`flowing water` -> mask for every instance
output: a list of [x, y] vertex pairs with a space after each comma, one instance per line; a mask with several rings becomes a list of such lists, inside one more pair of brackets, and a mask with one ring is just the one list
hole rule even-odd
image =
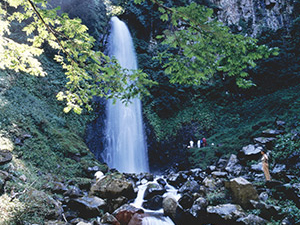
[[[107, 106], [106, 137], [106, 145], [104, 158], [110, 168], [115, 168], [121, 172], [132, 173], [148, 172], [149, 170], [146, 143], [144, 135], [141, 106], [141, 101], [137, 98], [133, 99], [131, 104], [126, 105], [119, 101], [117, 101], [114, 105], [112, 101], [108, 101]], [[137, 69], [137, 62], [132, 40], [130, 33], [125, 23], [121, 21], [116, 17], [112, 17], [111, 22], [111, 31], [109, 39], [109, 52], [110, 56], [114, 56], [122, 67], [129, 70], [133, 70]], [[175, 225], [170, 218], [163, 216], [163, 210], [162, 210], [147, 212], [151, 214], [143, 218], [142, 225]], [[138, 208], [142, 208], [144, 193], [148, 184], [146, 183], [139, 186], [138, 196], [133, 204]], [[175, 191], [171, 188], [169, 188], [170, 192]]]
[[[111, 99], [108, 101], [107, 106], [106, 140], [106, 146], [104, 158], [110, 168], [115, 168], [121, 172], [133, 173], [148, 172], [149, 170], [146, 143], [144, 133], [141, 107], [141, 103], [140, 99], [136, 98], [131, 101], [133, 102], [126, 105], [118, 100], [114, 105]], [[123, 22], [116, 17], [112, 17], [111, 22], [111, 31], [109, 39], [109, 52], [110, 56], [114, 56], [122, 67], [129, 70], [133, 70], [137, 69], [137, 61], [132, 39], [129, 30], [124, 22]]]

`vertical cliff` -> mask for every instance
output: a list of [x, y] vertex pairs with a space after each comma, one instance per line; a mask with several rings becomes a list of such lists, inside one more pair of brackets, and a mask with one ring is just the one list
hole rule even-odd
[[294, 0], [211, 0], [217, 7], [219, 9], [217, 13], [219, 19], [238, 31], [236, 32], [241, 32], [246, 33], [252, 36], [255, 36], [260, 33], [263, 29], [268, 28], [274, 30], [282, 28], [289, 28], [291, 24], [292, 20], [292, 15]]

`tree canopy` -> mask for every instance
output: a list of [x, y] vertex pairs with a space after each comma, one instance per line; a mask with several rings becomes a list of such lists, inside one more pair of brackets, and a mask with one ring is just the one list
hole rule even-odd
[[[73, 109], [77, 113], [82, 112], [82, 106], [92, 109], [90, 103], [93, 96], [99, 96], [107, 98], [120, 99], [126, 101], [140, 94], [148, 94], [147, 87], [155, 83], [147, 78], [146, 74], [140, 70], [136, 71], [127, 71], [119, 66], [116, 60], [105, 55], [102, 51], [96, 50], [95, 39], [88, 34], [88, 30], [79, 18], [70, 19], [67, 14], [58, 15], [59, 8], [50, 9], [46, 0], [3, 0], [0, 4], [0, 69], [9, 69], [19, 72], [23, 72], [39, 76], [46, 76], [38, 57], [43, 53], [43, 48], [45, 43], [57, 51], [54, 59], [61, 64], [66, 74], [67, 82], [64, 90], [60, 91], [57, 96], [58, 100], [66, 100], [66, 106], [64, 111], [68, 112]], [[193, 85], [198, 85], [214, 76], [218, 71], [228, 76], [236, 76], [237, 84], [242, 87], [248, 87], [254, 84], [246, 79], [248, 75], [246, 69], [250, 67], [255, 67], [257, 60], [268, 57], [272, 54], [279, 54], [276, 48], [271, 49], [263, 45], [259, 46], [255, 39], [231, 33], [228, 27], [213, 18], [213, 12], [210, 8], [192, 3], [186, 6], [169, 8], [161, 1], [151, 0], [154, 4], [159, 5], [158, 9], [161, 13], [161, 20], [169, 24], [169, 28], [156, 38], [166, 47], [164, 51], [158, 52], [157, 59], [161, 60], [166, 73], [170, 75], [170, 82], [175, 83]], [[24, 24], [23, 30], [28, 37], [26, 43], [19, 43], [11, 37], [10, 27], [15, 21]], [[134, 0], [137, 4], [143, 2], [140, 0]]]

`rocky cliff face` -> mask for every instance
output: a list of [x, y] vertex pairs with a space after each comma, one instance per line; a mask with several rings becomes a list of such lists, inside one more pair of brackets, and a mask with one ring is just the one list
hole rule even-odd
[[103, 31], [105, 31], [107, 26], [108, 20], [106, 13], [106, 7], [102, 1], [92, 0], [49, 0], [50, 7], [55, 7], [60, 6], [62, 12], [68, 13], [69, 17], [74, 18], [79, 17], [82, 21], [89, 29], [89, 33], [95, 37], [98, 41], [103, 35]]
[[292, 19], [292, 15], [294, 0], [211, 0], [212, 3], [216, 5], [219, 9], [217, 14], [219, 19], [236, 30], [236, 31], [246, 33], [252, 36], [255, 36], [261, 32], [264, 28], [268, 28], [274, 30], [282, 28], [287, 28], [290, 26]]

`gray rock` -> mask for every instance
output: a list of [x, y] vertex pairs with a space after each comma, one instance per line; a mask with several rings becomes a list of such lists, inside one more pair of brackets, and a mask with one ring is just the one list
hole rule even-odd
[[227, 178], [228, 174], [227, 172], [215, 171], [211, 173], [212, 177], [217, 178]]
[[237, 219], [245, 217], [246, 215], [241, 206], [240, 205], [230, 204], [220, 204], [222, 205], [213, 206], [209, 206], [207, 207], [208, 221], [213, 224], [229, 224], [237, 220]]
[[119, 224], [119, 222], [114, 216], [107, 212], [101, 217], [101, 223], [108, 224]]
[[196, 181], [192, 180], [193, 181], [186, 181], [182, 187], [180, 187], [180, 189], [178, 191], [179, 193], [190, 192], [192, 193], [200, 191], [199, 190], [200, 186]]
[[268, 223], [268, 221], [258, 216], [251, 214], [248, 215], [248, 216], [241, 218], [237, 219], [237, 222], [242, 225], [264, 225]]
[[152, 198], [157, 195], [163, 195], [166, 191], [162, 186], [156, 183], [152, 183], [148, 184], [144, 194], [144, 199], [146, 199], [147, 200]]
[[276, 164], [271, 173], [277, 177], [285, 176], [286, 172], [286, 165], [282, 164]]
[[252, 32], [248, 35], [255, 36], [262, 31], [262, 27], [266, 27], [272, 30], [276, 30], [284, 27], [288, 27], [292, 20], [293, 2], [285, 0], [273, 2], [274, 0], [258, 1], [260, 0], [211, 0], [212, 3], [219, 8], [218, 13], [218, 17], [221, 21], [230, 26], [236, 26], [239, 31], [241, 31], [246, 28], [245, 26], [241, 26], [239, 22], [243, 21], [251, 27], [246, 26], [248, 31]]
[[217, 189], [217, 184], [216, 179], [215, 179], [211, 177], [206, 177], [203, 181], [204, 186], [208, 188], [209, 190], [213, 190]]
[[252, 171], [257, 172], [261, 173], [259, 172], [263, 172], [262, 167], [262, 162], [256, 164], [252, 164], [250, 168], [251, 170]]
[[264, 137], [274, 137], [274, 138], [278, 136], [279, 135], [283, 134], [285, 132], [281, 130], [266, 129], [268, 130], [264, 130], [262, 133]]
[[199, 197], [199, 198], [195, 200], [189, 212], [196, 218], [199, 218], [204, 215], [206, 210], [207, 204], [207, 200], [205, 198], [201, 197]]
[[260, 216], [268, 220], [272, 218], [279, 218], [280, 211], [280, 207], [268, 204], [265, 204], [267, 203], [261, 201], [257, 201], [251, 200], [250, 203], [252, 204], [253, 208], [258, 209], [261, 211]]
[[147, 209], [156, 210], [158, 210], [162, 208], [162, 205], [163, 197], [159, 195], [155, 195], [157, 196], [154, 196], [150, 199], [149, 199], [143, 203], [143, 207]]
[[245, 160], [258, 160], [261, 156], [261, 150], [263, 150], [264, 149], [260, 146], [258, 146], [250, 144], [251, 145], [244, 146], [241, 150], [239, 156], [240, 154], [242, 158], [245, 158]]
[[242, 170], [242, 166], [239, 164], [238, 163], [238, 159], [236, 155], [234, 154], [232, 154], [229, 159], [225, 168], [225, 172], [226, 170], [228, 173], [233, 175], [234, 176], [239, 176]]
[[111, 199], [113, 198], [117, 198], [121, 196], [128, 197], [126, 198], [131, 199], [135, 198], [136, 194], [134, 191], [132, 183], [125, 178], [122, 174], [115, 173], [106, 176], [102, 179], [94, 184], [91, 188], [91, 194], [97, 196], [101, 198], [107, 198]]
[[271, 149], [273, 146], [273, 144], [276, 139], [277, 138], [269, 137], [256, 137], [258, 138], [254, 138], [254, 142], [257, 144], [259, 144], [267, 147], [267, 149]]
[[103, 215], [104, 212], [107, 208], [106, 202], [102, 199], [98, 197], [94, 196], [88, 197], [89, 196], [85, 196], [80, 198], [75, 199], [71, 199], [68, 204], [68, 206], [71, 210], [78, 211], [80, 217], [85, 218], [92, 218], [94, 217]]
[[178, 201], [179, 205], [184, 209], [187, 209], [192, 207], [193, 203], [194, 200], [192, 195], [188, 193], [184, 193]]
[[178, 203], [177, 203], [176, 199], [171, 196], [168, 196], [163, 199], [163, 207], [164, 215], [169, 216], [171, 218], [175, 218], [176, 216], [176, 212], [178, 207]]
[[232, 179], [228, 182], [226, 182], [226, 187], [230, 189], [232, 193], [233, 197], [235, 203], [239, 204], [246, 208], [250, 206], [250, 200], [258, 200], [258, 196], [257, 191], [251, 183], [245, 179], [241, 177], [239, 177], [237, 178]]
[[262, 192], [261, 194], [260, 192], [259, 198], [261, 201], [266, 202], [268, 200], [269, 196], [267, 192]]

